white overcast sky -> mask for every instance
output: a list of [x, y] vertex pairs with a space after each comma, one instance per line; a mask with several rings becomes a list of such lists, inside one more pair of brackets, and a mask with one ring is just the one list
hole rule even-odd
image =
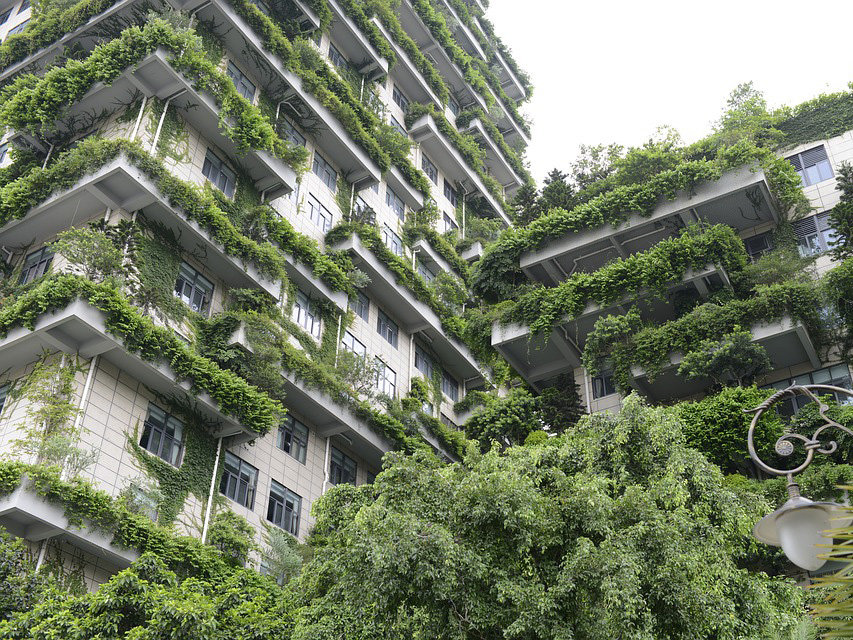
[[672, 125], [688, 143], [706, 135], [732, 89], [739, 83], [753, 80], [772, 106], [797, 104], [821, 93], [842, 90], [853, 77], [853, 0], [498, 0], [491, 0], [487, 15], [522, 66], [530, 72], [535, 88], [533, 99], [523, 108], [534, 124], [528, 155], [534, 177], [539, 184], [551, 168], [568, 169], [580, 145], [615, 142], [628, 146], [643, 143], [659, 125]]

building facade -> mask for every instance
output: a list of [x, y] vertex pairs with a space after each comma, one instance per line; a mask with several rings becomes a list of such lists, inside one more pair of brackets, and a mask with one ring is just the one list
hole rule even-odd
[[[467, 300], [468, 264], [453, 246], [460, 240], [477, 252], [477, 229], [499, 229], [509, 224], [506, 200], [529, 179], [521, 160], [530, 133], [518, 110], [531, 87], [491, 29], [480, 2], [408, 0], [369, 11], [358, 0], [205, 0], [82, 2], [69, 9], [43, 2], [34, 18], [26, 1], [0, 4], [0, 83], [13, 89], [0, 107], [6, 134], [0, 147], [0, 245], [4, 267], [0, 312], [5, 318], [0, 348], [0, 452], [24, 463], [59, 463], [65, 476], [79, 476], [184, 534], [205, 539], [216, 514], [231, 509], [255, 527], [261, 547], [270, 526], [303, 540], [312, 525], [311, 503], [336, 483], [370, 483], [387, 451], [423, 446], [454, 460], [455, 402], [489, 382], [489, 369], [476, 358], [453, 323]], [[135, 554], [90, 528], [76, 526], [25, 483], [0, 504], [0, 525], [32, 541], [40, 556], [55, 554], [79, 564], [91, 588], [131, 561]], [[399, 405], [423, 379], [415, 423]], [[62, 433], [74, 437], [75, 445], [48, 452], [47, 440]]]

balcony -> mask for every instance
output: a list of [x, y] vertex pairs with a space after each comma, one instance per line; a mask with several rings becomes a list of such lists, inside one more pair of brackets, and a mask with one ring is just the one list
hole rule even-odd
[[[266, 94], [278, 102], [281, 113], [295, 119], [298, 124], [303, 121], [314, 122], [313, 140], [326, 155], [333, 158], [345, 177], [359, 190], [380, 182], [381, 174], [379, 166], [352, 137], [337, 118], [303, 85], [301, 78], [285, 67], [279, 58], [267, 50], [258, 35], [234, 10], [226, 0], [211, 0], [200, 3], [197, 16], [213, 25], [222, 45], [239, 66], [265, 81], [263, 87]], [[199, 0], [189, 0], [195, 4]]]
[[[492, 331], [492, 344], [530, 385], [541, 391], [553, 377], [581, 366], [581, 358], [586, 340], [599, 318], [612, 314], [623, 314], [628, 306], [633, 306], [635, 298], [641, 302], [643, 321], [661, 324], [673, 319], [673, 307], [668, 301], [647, 292], [641, 292], [635, 296], [627, 296], [618, 302], [604, 306], [590, 301], [583, 312], [573, 318], [567, 316], [546, 336], [532, 336], [528, 326], [516, 323], [505, 325], [495, 322]], [[698, 272], [689, 271], [679, 282], [670, 287], [668, 293], [694, 292], [703, 297], [708, 295], [710, 286], [729, 285], [729, 278], [723, 269], [711, 266]]]
[[421, 238], [414, 242], [411, 247], [413, 252], [417, 256], [417, 260], [427, 266], [434, 273], [445, 272], [453, 274], [455, 272], [449, 264], [432, 246], [425, 238]]
[[465, 132], [474, 136], [485, 151], [484, 163], [489, 172], [504, 188], [509, 195], [525, 184], [523, 178], [518, 175], [501, 150], [488, 134], [479, 118], [474, 118], [468, 126]]
[[484, 255], [484, 248], [481, 241], [475, 242], [469, 247], [461, 252], [460, 255], [463, 259], [470, 263], [476, 262], [478, 260]]
[[389, 43], [397, 58], [391, 74], [395, 82], [410, 99], [418, 103], [435, 105], [438, 109], [443, 109], [444, 105], [406, 52], [392, 37], [377, 16], [371, 19]]
[[49, 237], [74, 225], [102, 214], [108, 208], [130, 212], [138, 211], [148, 219], [160, 223], [173, 230], [184, 251], [188, 253], [198, 252], [205, 256], [206, 266], [229, 286], [237, 288], [261, 288], [276, 298], [280, 297], [281, 283], [269, 279], [261, 274], [253, 264], [244, 264], [238, 259], [225, 252], [224, 248], [210, 236], [209, 232], [169, 203], [168, 199], [141, 170], [134, 166], [125, 154], [119, 156], [94, 172], [83, 177], [72, 187], [54, 195], [31, 209], [24, 218], [10, 222], [0, 230], [0, 245], [15, 246], [26, 246]]
[[478, 57], [486, 62], [487, 57], [479, 42], [470, 29], [461, 19], [451, 4], [446, 0], [440, 0], [444, 8], [452, 17], [455, 22], [455, 34], [457, 42], [467, 53], [473, 57]]
[[64, 507], [49, 502], [38, 494], [25, 476], [22, 483], [10, 494], [0, 498], [0, 526], [13, 535], [34, 542], [55, 539], [66, 542], [79, 549], [98, 558], [109, 566], [107, 568], [117, 572], [126, 568], [140, 556], [138, 552], [114, 545], [112, 536], [84, 522], [81, 526], [72, 525], [65, 513]]
[[477, 192], [487, 203], [494, 213], [502, 219], [507, 226], [511, 226], [511, 221], [498, 202], [485, 186], [477, 173], [470, 167], [465, 159], [452, 143], [441, 132], [431, 114], [425, 114], [412, 124], [409, 129], [409, 133], [435, 163], [442, 168], [446, 176], [454, 182], [463, 186], [466, 193]]
[[[807, 329], [797, 321], [787, 316], [778, 321], [758, 323], [752, 326], [753, 342], [758, 343], [766, 349], [775, 371], [808, 362], [813, 369], [821, 368], [822, 363]], [[707, 381], [699, 380], [690, 381], [676, 373], [683, 358], [682, 353], [672, 353], [660, 374], [651, 380], [647, 372], [639, 367], [633, 367], [631, 385], [656, 401], [669, 401], [689, 397], [700, 393], [707, 388]]]
[[336, 46], [361, 74], [370, 80], [387, 75], [389, 70], [389, 62], [378, 53], [370, 43], [362, 31], [340, 6], [336, 0], [326, 0], [334, 16], [329, 29], [329, 35]]
[[394, 274], [365, 246], [356, 234], [334, 246], [334, 250], [347, 251], [352, 257], [354, 265], [366, 273], [371, 281], [367, 288], [368, 294], [382, 307], [391, 311], [405, 333], [413, 337], [420, 333], [447, 369], [465, 382], [467, 388], [474, 388], [483, 382], [484, 378], [479, 366], [467, 347], [444, 333], [439, 315], [424, 303], [420, 301], [407, 289], [398, 283]]
[[718, 181], [701, 183], [691, 191], [680, 192], [674, 200], [662, 199], [649, 217], [631, 212], [626, 221], [616, 226], [607, 225], [579, 231], [548, 242], [539, 249], [524, 253], [519, 261], [521, 267], [530, 280], [552, 286], [566, 279], [568, 275], [577, 271], [592, 272], [614, 259], [649, 249], [661, 240], [675, 235], [688, 224], [699, 222], [714, 224], [722, 223], [742, 231], [766, 222], [779, 221], [779, 214], [773, 201], [763, 171], [744, 167], [727, 173]]
[[413, 187], [409, 181], [405, 178], [399, 168], [392, 164], [391, 168], [384, 176], [387, 184], [404, 202], [409, 209], [415, 211], [420, 210], [424, 205], [425, 197], [423, 193]]
[[247, 442], [256, 438], [259, 434], [241, 425], [232, 417], [221, 412], [215, 402], [207, 393], [193, 387], [188, 380], [179, 379], [166, 362], [158, 363], [145, 360], [127, 351], [122, 341], [107, 330], [104, 313], [84, 300], [78, 299], [61, 309], [41, 315], [35, 322], [32, 330], [21, 327], [13, 328], [0, 342], [0, 359], [6, 367], [13, 369], [33, 362], [46, 350], [75, 354], [87, 359], [98, 355], [126, 374], [155, 392], [167, 397], [176, 396], [193, 406], [209, 421], [211, 434], [215, 437], [231, 437], [234, 443]]
[[498, 76], [501, 86], [509, 97], [514, 100], [519, 101], [526, 99], [527, 95], [525, 88], [511, 67], [499, 51], [495, 49], [495, 57], [499, 64], [499, 74]]

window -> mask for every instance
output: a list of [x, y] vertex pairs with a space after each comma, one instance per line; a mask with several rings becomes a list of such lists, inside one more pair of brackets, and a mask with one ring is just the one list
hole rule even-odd
[[438, 173], [437, 168], [434, 164], [426, 155], [421, 155], [421, 164], [422, 168], [425, 173], [434, 184], [438, 185]]
[[321, 333], [321, 320], [316, 306], [304, 292], [297, 290], [296, 300], [292, 312], [292, 319], [312, 336], [317, 339], [320, 339]]
[[382, 337], [394, 347], [397, 348], [398, 344], [398, 325], [393, 321], [383, 312], [379, 310], [378, 314], [377, 331]]
[[417, 263], [417, 270], [419, 275], [425, 280], [429, 283], [433, 282], [436, 276], [434, 272], [430, 269], [422, 262], [419, 260]]
[[224, 456], [223, 471], [219, 489], [220, 493], [251, 510], [253, 508], [258, 474], [258, 470], [230, 452], [226, 451]]
[[202, 170], [203, 175], [216, 187], [222, 191], [226, 196], [231, 197], [234, 195], [236, 183], [236, 175], [232, 170], [228, 168], [224, 161], [220, 158], [212, 151], [208, 148], [205, 158]]
[[458, 430], [458, 425], [455, 424], [449, 417], [442, 413], [440, 418], [442, 423], [449, 427], [453, 429]]
[[604, 397], [616, 393], [615, 385], [613, 380], [613, 376], [611, 372], [601, 372], [600, 374], [592, 378], [592, 388], [593, 398], [596, 399]]
[[452, 231], [458, 230], [458, 225], [455, 220], [449, 214], [445, 213], [443, 215], [443, 231], [446, 233]]
[[434, 369], [434, 365], [432, 359], [420, 346], [416, 345], [415, 350], [415, 366], [417, 370], [424, 374], [424, 375], [428, 380], [432, 379]]
[[271, 484], [267, 516], [267, 520], [291, 534], [297, 537], [299, 529], [301, 506], [301, 497], [272, 479]]
[[830, 223], [828, 212], [797, 221], [792, 224], [793, 229], [797, 238], [799, 252], [801, 256], [806, 257], [818, 255], [831, 249], [836, 240], [837, 235]]
[[454, 116], [458, 117], [461, 109], [457, 101], [451, 97], [448, 101], [448, 106], [451, 112]]
[[833, 172], [823, 145], [822, 145], [787, 158], [800, 176], [804, 186], [808, 186], [833, 178]]
[[308, 429], [306, 425], [289, 414], [282, 425], [280, 425], [277, 437], [277, 446], [299, 462], [305, 465], [308, 439]]
[[204, 314], [208, 311], [214, 288], [213, 284], [187, 263], [182, 262], [180, 267], [177, 281], [175, 287], [175, 295], [186, 303], [193, 311]]
[[1, 163], [5, 160], [8, 150], [8, 144], [0, 144], [0, 163]]
[[397, 216], [401, 220], [405, 220], [405, 205], [403, 201], [390, 187], [386, 187], [386, 203]]
[[0, 415], [1, 415], [6, 402], [10, 386], [8, 383], [0, 386]]
[[159, 457], [175, 467], [180, 465], [182, 449], [183, 423], [172, 415], [152, 404], [148, 410], [148, 415], [145, 421], [142, 436], [139, 444], [142, 448]]
[[382, 233], [384, 243], [396, 256], [403, 257], [403, 245], [401, 237], [393, 231], [386, 225], [384, 225]]
[[410, 101], [400, 89], [395, 85], [392, 92], [392, 98], [395, 103], [405, 112], [409, 109]]
[[11, 36], [23, 32], [27, 26], [30, 20], [28, 19], [14, 27], [8, 31], [7, 36]]
[[285, 138], [294, 145], [305, 147], [306, 143], [306, 138], [296, 129], [295, 125], [285, 118], [281, 119], [282, 124], [281, 126], [284, 132]]
[[0, 24], [3, 24], [8, 21], [9, 18], [12, 12], [11, 8], [3, 12], [0, 12]]
[[337, 182], [337, 173], [327, 161], [315, 150], [312, 166], [312, 170], [332, 192], [336, 192]]
[[[822, 384], [849, 389], [853, 389], [850, 373], [846, 365], [842, 364], [817, 370], [810, 373], [776, 382], [770, 385], [766, 385], [762, 388], [784, 389], [794, 384], [804, 385], [815, 384]], [[791, 417], [811, 401], [805, 396], [800, 395], [780, 400], [775, 406], [778, 412], [785, 417]], [[828, 394], [834, 396], [836, 401], [840, 404], [850, 404], [853, 400], [850, 396], [838, 394]]]
[[263, 0], [250, 0], [263, 14], [269, 16], [270, 14], [270, 9], [268, 4]]
[[335, 485], [345, 483], [356, 484], [357, 463], [335, 447], [331, 447], [330, 466], [329, 472], [330, 478], [330, 482]]
[[396, 373], [381, 360], [378, 362], [380, 366], [377, 375], [377, 388], [380, 394], [384, 394], [393, 398], [396, 394]]
[[757, 259], [769, 251], [773, 249], [771, 232], [767, 232], [762, 234], [745, 239], [744, 242], [745, 247], [748, 254], [753, 261]]
[[341, 343], [343, 348], [347, 351], [351, 352], [359, 356], [366, 356], [367, 351], [366, 346], [362, 343], [350, 332], [346, 331]]
[[403, 136], [408, 138], [408, 133], [405, 127], [393, 116], [389, 116], [389, 124], [399, 133]]
[[44, 275], [48, 270], [54, 256], [52, 249], [48, 246], [45, 246], [40, 249], [29, 254], [25, 259], [19, 281], [19, 284], [26, 284]]
[[337, 67], [349, 70], [349, 62], [343, 55], [334, 45], [330, 43], [329, 50], [329, 58], [333, 64]]
[[375, 213], [373, 210], [361, 196], [357, 196], [354, 205], [354, 212], [363, 223], [368, 224], [375, 224]]
[[329, 231], [331, 227], [333, 219], [331, 212], [323, 206], [320, 203], [314, 196], [309, 194], [308, 205], [309, 219], [325, 233]]
[[454, 208], [458, 206], [458, 195], [455, 189], [451, 185], [447, 179], [445, 178], [443, 192], [444, 190], [444, 195]]
[[350, 309], [351, 309], [361, 318], [367, 322], [369, 319], [369, 299], [362, 292], [357, 292], [355, 298], [351, 298], [349, 302]]
[[442, 381], [441, 385], [442, 391], [448, 398], [454, 402], [459, 401], [459, 386], [456, 380], [445, 371], [442, 371]]
[[250, 81], [242, 71], [230, 60], [227, 66], [227, 75], [232, 81], [239, 94], [252, 103], [256, 92], [256, 87], [254, 83]]

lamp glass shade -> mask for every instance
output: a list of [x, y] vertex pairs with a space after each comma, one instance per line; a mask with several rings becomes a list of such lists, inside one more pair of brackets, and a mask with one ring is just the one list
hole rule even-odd
[[812, 506], [802, 506], [782, 511], [777, 517], [775, 522], [781, 547], [791, 562], [804, 569], [814, 571], [820, 568], [825, 564], [826, 560], [817, 556], [827, 551], [816, 545], [828, 544], [832, 540], [823, 536], [824, 532], [832, 527], [830, 510], [816, 504]]

